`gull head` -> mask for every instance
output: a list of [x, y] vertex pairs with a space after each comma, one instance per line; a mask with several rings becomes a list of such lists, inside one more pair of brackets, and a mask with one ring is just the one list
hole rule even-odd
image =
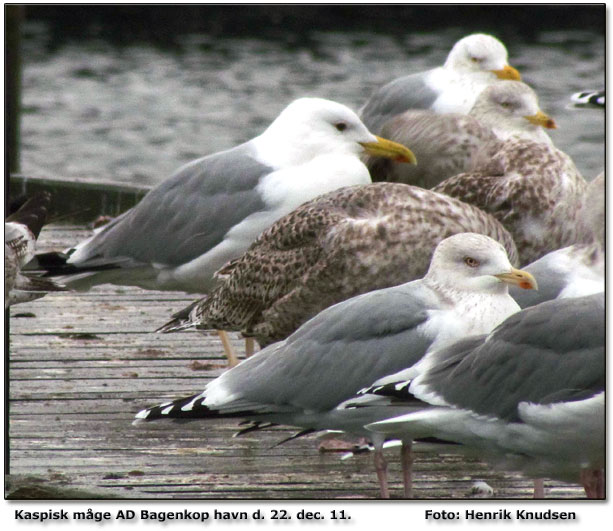
[[512, 135], [517, 135], [531, 139], [537, 140], [540, 135], [549, 140], [543, 129], [553, 129], [557, 127], [554, 120], [540, 109], [536, 93], [527, 85], [519, 81], [499, 81], [489, 86], [479, 94], [469, 114], [484, 124], [492, 128], [501, 139], [505, 139]]
[[498, 242], [487, 236], [474, 233], [460, 233], [444, 239], [438, 244], [434, 252], [426, 278], [431, 281], [455, 291], [477, 292], [484, 293], [507, 293], [509, 284], [517, 285], [525, 289], [537, 289], [536, 281], [530, 273], [516, 269], [511, 265], [504, 247]]
[[472, 34], [456, 42], [449, 54], [445, 63], [444, 67], [463, 73], [490, 73], [493, 81], [496, 77], [503, 79], [520, 80], [520, 73], [508, 64], [508, 55], [505, 46], [497, 39], [492, 36], [484, 34]]
[[273, 158], [284, 162], [280, 165], [302, 164], [322, 155], [348, 155], [358, 157], [365, 152], [372, 155], [390, 158], [400, 162], [416, 162], [415, 155], [406, 147], [371, 134], [355, 112], [340, 103], [320, 98], [300, 98], [289, 104], [263, 134], [255, 140], [261, 149], [269, 153], [273, 151], [278, 155]]

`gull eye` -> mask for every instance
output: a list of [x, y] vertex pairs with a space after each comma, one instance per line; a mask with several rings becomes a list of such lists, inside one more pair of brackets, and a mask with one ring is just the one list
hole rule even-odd
[[480, 265], [480, 263], [477, 259], [467, 256], [464, 259], [464, 263], [470, 267], [476, 267]]
[[510, 102], [503, 102], [499, 105], [502, 107], [506, 109], [511, 107], [512, 106]]
[[483, 60], [480, 58], [472, 56], [471, 59], [472, 62], [477, 63], [479, 63]]
[[343, 131], [347, 129], [347, 124], [343, 122], [339, 122], [335, 124], [334, 125], [334, 126], [337, 130], [342, 132]]

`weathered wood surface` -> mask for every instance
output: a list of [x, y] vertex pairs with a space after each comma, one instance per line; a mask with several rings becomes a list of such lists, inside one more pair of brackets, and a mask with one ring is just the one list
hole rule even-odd
[[[131, 423], [134, 413], [159, 401], [200, 391], [206, 383], [221, 373], [225, 366], [221, 344], [216, 334], [205, 336], [195, 333], [158, 335], [151, 332], [166, 321], [170, 314], [193, 300], [183, 293], [146, 291], [134, 288], [103, 286], [86, 293], [56, 293], [39, 300], [10, 308], [10, 333], [9, 474], [6, 493], [15, 497], [77, 497], [271, 499], [377, 498], [378, 489], [370, 455], [361, 455], [342, 461], [339, 453], [319, 453], [317, 437], [311, 436], [274, 446], [294, 431], [280, 427], [232, 439], [238, 424], [236, 420], [186, 423], [159, 422], [134, 427]], [[497, 498], [531, 497], [532, 482], [514, 474], [496, 472], [485, 464], [459, 456], [419, 452], [415, 467], [415, 494], [417, 498], [468, 498], [474, 480], [483, 480], [493, 487]], [[53, 227], [44, 230], [40, 242], [40, 249], [62, 249], [89, 234], [81, 227]], [[548, 498], [584, 498], [582, 488], [557, 482], [545, 482]], [[399, 457], [395, 448], [388, 451], [392, 497], [400, 497], [402, 490]], [[236, 335], [231, 336], [234, 345], [242, 354], [244, 342]]]

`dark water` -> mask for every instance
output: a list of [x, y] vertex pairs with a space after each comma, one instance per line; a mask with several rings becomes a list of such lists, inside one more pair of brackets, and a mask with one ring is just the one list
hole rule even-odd
[[[172, 45], [164, 46], [144, 40], [118, 44], [108, 39], [84, 35], [57, 42], [57, 28], [48, 21], [27, 20], [24, 29], [23, 99], [21, 162], [22, 173], [43, 176], [54, 176], [153, 184], [169, 175], [175, 168], [194, 158], [233, 146], [260, 133], [291, 100], [305, 95], [334, 99], [357, 110], [375, 88], [396, 77], [441, 65], [454, 42], [468, 33], [460, 19], [453, 29], [388, 34], [371, 31], [308, 31], [308, 39], [297, 42], [288, 35], [274, 37], [230, 37], [201, 33], [174, 34]], [[500, 35], [509, 50], [510, 61], [539, 95], [541, 108], [556, 119], [559, 129], [551, 133], [556, 145], [569, 154], [589, 181], [604, 168], [604, 113], [596, 110], [582, 111], [568, 109], [570, 93], [585, 89], [604, 87], [604, 34], [589, 27], [581, 29], [533, 30], [529, 36]]]

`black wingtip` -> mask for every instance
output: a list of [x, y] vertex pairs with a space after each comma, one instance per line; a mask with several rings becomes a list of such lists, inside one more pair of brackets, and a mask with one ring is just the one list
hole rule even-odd
[[171, 333], [186, 330], [195, 326], [195, 323], [191, 323], [190, 318], [191, 313], [195, 307], [199, 305], [203, 299], [200, 299], [195, 301], [186, 307], [172, 315], [172, 319], [168, 322], [156, 330], [154, 331], [157, 333]]

